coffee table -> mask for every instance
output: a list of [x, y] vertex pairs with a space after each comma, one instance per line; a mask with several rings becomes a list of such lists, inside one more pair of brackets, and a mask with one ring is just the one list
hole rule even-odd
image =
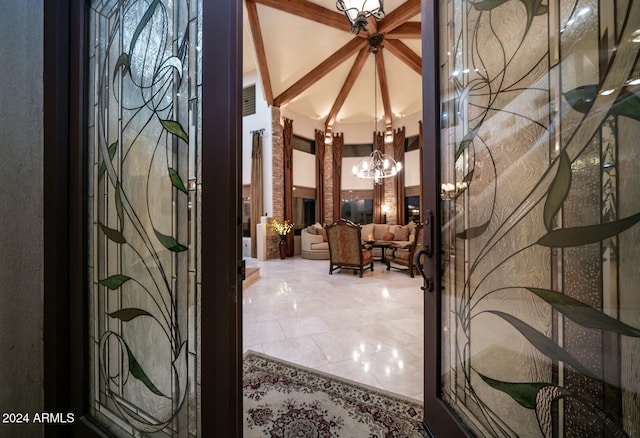
[[367, 241], [364, 243], [368, 245], [372, 248], [380, 248], [381, 250], [381, 257], [377, 260], [380, 261], [386, 264], [385, 254], [385, 250], [393, 245], [393, 241], [375, 240], [371, 241]]

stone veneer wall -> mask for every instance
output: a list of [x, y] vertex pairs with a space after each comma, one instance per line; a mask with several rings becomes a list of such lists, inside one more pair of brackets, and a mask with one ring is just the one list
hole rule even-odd
[[273, 196], [272, 217], [269, 219], [267, 228], [266, 257], [268, 259], [279, 258], [279, 237], [271, 227], [271, 223], [273, 219], [284, 220], [284, 161], [283, 138], [283, 129], [281, 123], [281, 115], [279, 107], [271, 107], [272, 113], [271, 122], [272, 126], [271, 130], [272, 134], [272, 158]]
[[325, 166], [324, 181], [324, 216], [324, 223], [330, 224], [334, 222], [333, 213], [334, 215], [333, 200], [333, 143], [326, 145], [324, 168]]
[[[397, 217], [396, 186], [396, 178], [405, 177], [401, 171], [397, 177], [391, 177], [384, 180], [384, 204], [388, 205], [390, 208], [386, 215], [388, 224], [397, 224]], [[384, 143], [384, 152], [395, 159], [393, 143]]]

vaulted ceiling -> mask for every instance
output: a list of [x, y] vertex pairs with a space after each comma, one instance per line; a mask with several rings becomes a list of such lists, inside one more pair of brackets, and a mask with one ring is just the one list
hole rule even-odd
[[[337, 124], [374, 122], [374, 114], [378, 121], [376, 127], [381, 131], [392, 126], [394, 121], [421, 111], [421, 39], [420, 0], [386, 0], [384, 6], [386, 15], [381, 21], [369, 20], [366, 33], [351, 34], [348, 21], [344, 14], [337, 11], [334, 0], [245, 0], [244, 27], [244, 73], [257, 71], [264, 90], [264, 96], [268, 104], [277, 106], [322, 122], [328, 132]], [[381, 49], [374, 53], [369, 42], [369, 37], [376, 34], [384, 35]]]

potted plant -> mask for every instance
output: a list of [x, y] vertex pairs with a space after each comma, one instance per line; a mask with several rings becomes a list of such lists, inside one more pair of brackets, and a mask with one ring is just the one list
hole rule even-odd
[[272, 227], [275, 232], [280, 236], [279, 251], [280, 249], [280, 258], [283, 259], [286, 257], [287, 244], [286, 239], [287, 234], [293, 229], [294, 225], [290, 220], [286, 220], [283, 222], [281, 222], [276, 219], [274, 219], [272, 223]]

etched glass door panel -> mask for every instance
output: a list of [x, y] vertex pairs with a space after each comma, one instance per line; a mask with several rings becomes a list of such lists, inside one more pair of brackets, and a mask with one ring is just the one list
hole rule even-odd
[[640, 376], [637, 371], [640, 358], [640, 223], [640, 190], [636, 182], [640, 167], [640, 65], [640, 3], [631, 1], [609, 3], [592, 0], [538, 0], [478, 1], [444, 0], [439, 3], [441, 122], [442, 289], [441, 368], [442, 399], [472, 433], [479, 436], [519, 437], [640, 437]]
[[102, 0], [91, 2], [89, 14], [88, 123], [87, 131], [88, 167], [88, 253], [90, 405], [91, 415], [115, 436], [199, 437], [198, 387], [200, 380], [198, 355], [199, 299], [199, 215], [198, 211], [199, 185], [200, 56], [201, 0]]

